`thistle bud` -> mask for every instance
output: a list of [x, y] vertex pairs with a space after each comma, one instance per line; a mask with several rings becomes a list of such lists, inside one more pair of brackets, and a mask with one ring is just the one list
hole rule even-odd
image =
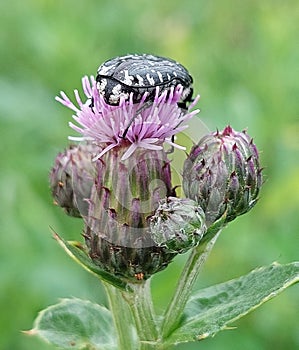
[[50, 173], [50, 185], [55, 204], [63, 208], [68, 215], [76, 217], [80, 217], [86, 213], [87, 213], [88, 204], [86, 201], [90, 196], [92, 186], [94, 182], [95, 166], [91, 159], [99, 152], [99, 148], [91, 144], [83, 144], [76, 146], [71, 146], [62, 153], [58, 154], [55, 160], [55, 164]]
[[196, 201], [203, 209], [205, 213], [208, 227], [226, 212], [226, 223], [247, 212], [256, 204], [262, 183], [261, 169], [259, 163], [259, 157], [257, 149], [252, 140], [246, 132], [236, 132], [228, 125], [222, 132], [218, 131], [203, 137], [198, 144], [194, 146], [184, 164], [183, 179], [183, 188], [186, 196]]
[[161, 201], [155, 214], [151, 219], [151, 232], [154, 240], [160, 247], [164, 247], [168, 250], [172, 252], [184, 253], [198, 244], [201, 240], [206, 230], [204, 213], [195, 201], [188, 199], [182, 199], [174, 197], [169, 197]]
[[154, 213], [158, 206], [159, 201], [163, 198], [169, 196], [173, 193], [170, 174], [170, 164], [163, 150], [147, 150], [137, 149], [131, 157], [123, 159], [123, 154], [128, 150], [125, 146], [113, 148], [96, 161], [99, 165], [101, 176], [98, 176], [90, 195], [88, 216], [86, 217], [84, 238], [89, 249], [89, 254], [93, 261], [104, 270], [126, 279], [134, 281], [147, 278], [154, 273], [164, 269], [177, 253], [171, 252], [157, 244], [153, 239], [149, 225], [149, 219]]

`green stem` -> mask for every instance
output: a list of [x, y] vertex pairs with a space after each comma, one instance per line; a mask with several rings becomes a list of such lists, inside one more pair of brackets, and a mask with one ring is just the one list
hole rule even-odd
[[133, 290], [133, 294], [128, 292], [123, 294], [129, 305], [134, 319], [137, 330], [138, 336], [140, 340], [140, 350], [157, 349], [158, 332], [157, 330], [154, 313], [151, 295], [150, 284], [150, 279], [141, 283], [131, 283], [130, 286]]
[[103, 283], [105, 287], [108, 298], [109, 303], [111, 312], [113, 316], [115, 327], [117, 332], [118, 340], [118, 349], [121, 350], [137, 350], [138, 346], [137, 337], [134, 331], [133, 321], [132, 319], [130, 310], [127, 304], [122, 295], [122, 291], [107, 283]]
[[178, 281], [177, 287], [174, 295], [165, 313], [165, 314], [162, 326], [162, 339], [167, 338], [176, 327], [179, 323], [184, 309], [189, 297], [192, 290], [193, 285], [199, 273], [201, 268], [206, 260], [218, 237], [220, 233], [220, 229], [212, 239], [201, 244], [193, 249], [187, 261], [180, 277]]

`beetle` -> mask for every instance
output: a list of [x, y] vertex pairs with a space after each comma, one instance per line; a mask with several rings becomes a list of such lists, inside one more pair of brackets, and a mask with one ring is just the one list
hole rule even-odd
[[128, 99], [132, 93], [133, 104], [140, 102], [145, 92], [149, 92], [144, 102], [153, 102], [156, 95], [156, 88], [159, 87], [159, 95], [181, 84], [183, 88], [182, 97], [178, 104], [181, 108], [187, 109], [187, 103], [192, 101], [192, 96], [193, 92], [192, 85], [193, 80], [186, 68], [179, 63], [171, 59], [159, 56], [148, 54], [127, 54], [129, 55], [119, 56], [106, 61], [98, 69], [96, 79], [98, 92], [103, 96], [106, 103], [110, 105], [118, 105], [121, 97]]

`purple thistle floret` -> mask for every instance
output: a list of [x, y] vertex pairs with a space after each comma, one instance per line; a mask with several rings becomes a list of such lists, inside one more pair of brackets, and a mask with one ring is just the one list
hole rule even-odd
[[159, 87], [156, 88], [156, 95], [152, 104], [145, 101], [148, 93], [146, 92], [139, 103], [134, 104], [131, 95], [129, 100], [121, 99], [118, 106], [112, 106], [107, 104], [96, 88], [96, 82], [93, 76], [89, 78], [86, 76], [82, 78], [83, 91], [87, 99], [84, 103], [80, 98], [78, 90], [74, 90], [75, 97], [78, 107], [70, 100], [64, 92], [61, 92], [61, 97], [57, 96], [56, 100], [72, 110], [76, 113], [73, 117], [78, 126], [71, 122], [69, 123], [70, 127], [82, 135], [82, 137], [69, 137], [69, 139], [79, 141], [87, 140], [101, 146], [102, 150], [95, 158], [98, 159], [104, 154], [113, 148], [119, 146], [124, 145], [128, 147], [122, 158], [123, 160], [131, 156], [134, 151], [138, 148], [142, 148], [150, 150], [162, 150], [164, 142], [181, 149], [185, 148], [172, 143], [172, 137], [188, 127], [184, 123], [197, 114], [200, 110], [189, 111], [197, 103], [199, 96], [196, 97], [194, 101], [186, 111], [177, 106], [183, 93], [183, 88], [181, 85], [159, 94]]

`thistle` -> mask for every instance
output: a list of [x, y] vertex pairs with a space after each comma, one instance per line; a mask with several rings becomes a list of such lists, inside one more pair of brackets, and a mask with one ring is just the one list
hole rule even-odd
[[[178, 102], [182, 100], [183, 88], [179, 85], [161, 93], [158, 86], [152, 103], [145, 102], [147, 97], [146, 92], [138, 103], [133, 103], [133, 98], [121, 99], [118, 106], [109, 105], [99, 93], [94, 78], [84, 77], [82, 81], [86, 101], [82, 102], [76, 89], [75, 94], [79, 108], [73, 104], [63, 92], [57, 100], [76, 112], [74, 119], [80, 126], [70, 123], [70, 127], [83, 135], [78, 138], [71, 137], [72, 140], [83, 141], [94, 147], [85, 157], [89, 161], [85, 169], [88, 173], [85, 191], [75, 191], [83, 162], [71, 165], [78, 169], [72, 169], [73, 178], [69, 170], [67, 183], [72, 182], [67, 198], [59, 198], [62, 194], [57, 191], [57, 181], [53, 185], [57, 203], [65, 207], [73, 207], [72, 213], [85, 219], [84, 237], [91, 259], [101, 268], [117, 276], [134, 281], [148, 278], [152, 274], [165, 268], [175, 255], [182, 251], [181, 247], [171, 249], [155, 241], [151, 232], [150, 221], [162, 199], [175, 195], [171, 182], [170, 163], [163, 148], [164, 143], [183, 148], [173, 143], [173, 136], [186, 128], [185, 122], [199, 111], [190, 111], [194, 103], [187, 110], [179, 107]], [[186, 241], [183, 249], [187, 251], [187, 242], [191, 247], [195, 244], [192, 239]], [[98, 153], [93, 152], [97, 149]]]
[[[81, 98], [75, 89], [77, 107], [63, 92], [56, 99], [75, 112], [74, 121], [70, 126], [82, 136], [69, 138], [83, 143], [71, 146], [57, 156], [50, 175], [51, 188], [55, 203], [63, 208], [69, 215], [82, 218], [85, 243], [66, 241], [55, 233], [54, 237], [68, 254], [83, 267], [101, 279], [107, 294], [110, 310], [85, 300], [67, 299], [41, 312], [37, 318], [33, 329], [27, 334], [37, 334], [60, 348], [121, 349], [165, 349], [185, 342], [205, 339], [228, 327], [232, 323], [298, 280], [298, 263], [280, 266], [276, 263], [268, 267], [260, 268], [242, 277], [197, 291], [191, 295], [195, 281], [219, 236], [224, 225], [250, 210], [256, 204], [262, 183], [262, 177], [257, 148], [246, 132], [236, 132], [229, 125], [222, 131], [206, 135], [193, 147], [184, 164], [182, 183], [186, 198], [177, 198], [171, 177], [170, 159], [164, 149], [165, 144], [184, 149], [174, 143], [174, 136], [187, 127], [185, 123], [199, 111], [190, 111], [198, 99], [192, 100], [192, 78], [184, 67], [174, 60], [152, 55], [126, 55], [106, 61], [98, 70], [96, 79], [84, 77], [82, 81], [85, 98]], [[159, 315], [155, 314], [151, 297], [150, 278], [153, 274], [166, 268], [175, 256], [190, 251], [168, 306]]]
[[257, 148], [250, 137], [245, 131], [241, 132], [234, 131], [229, 125], [222, 131], [218, 131], [205, 136], [192, 149], [184, 164], [183, 179], [183, 188], [186, 196], [196, 201], [202, 208], [206, 214], [207, 225], [209, 225], [218, 219], [225, 213], [226, 217], [226, 223], [247, 212], [256, 204], [262, 183], [262, 177]]

